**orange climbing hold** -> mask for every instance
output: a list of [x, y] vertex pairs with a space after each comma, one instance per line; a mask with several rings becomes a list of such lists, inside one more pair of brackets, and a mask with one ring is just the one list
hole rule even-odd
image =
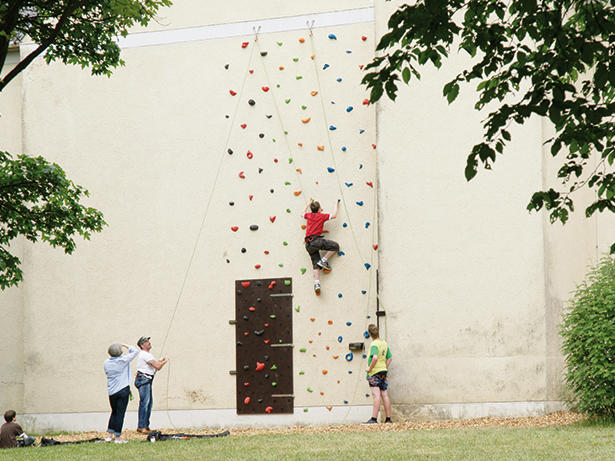
[[333, 357], [332, 355], [333, 359], [338, 359], [339, 357], [339, 355], [333, 355]]
[[302, 37], [297, 40], [301, 43], [304, 43], [305, 42], [305, 38]]
[[279, 66], [279, 69], [280, 71], [285, 69], [285, 67], [283, 66]]
[[300, 190], [296, 191], [294, 191], [294, 195], [297, 196], [298, 196], [303, 192]]
[[330, 346], [326, 346], [326, 350], [330, 350]]
[[303, 147], [303, 143], [299, 142], [297, 143], [299, 147]]
[[310, 319], [313, 323], [316, 319], [314, 318], [310, 318]]
[[296, 171], [297, 172], [300, 174], [303, 174], [303, 172], [301, 168], [297, 168]]
[[254, 306], [250, 306], [249, 309], [249, 311], [254, 312], [256, 310]]
[[324, 396], [324, 392], [321, 391], [320, 394], [322, 396]]
[[305, 230], [307, 226], [304, 224], [300, 226], [301, 228], [301, 229]]
[[318, 145], [317, 148], [320, 151], [324, 151], [325, 147], [324, 145]]
[[250, 403], [251, 399], [250, 397], [246, 397], [244, 400], [244, 404], [247, 405]]
[[328, 324], [331, 325], [333, 324], [333, 321], [332, 320], [328, 320]]
[[328, 406], [326, 407], [328, 411], [332, 411], [333, 406], [332, 408], [332, 406]]
[[322, 371], [323, 376], [324, 374], [325, 376], [328, 372], [328, 370], [324, 369]]
[[311, 96], [316, 96], [318, 93], [319, 92], [315, 90], [310, 92]]
[[311, 118], [312, 117], [307, 117], [309, 118], [301, 119], [302, 123], [306, 124], [310, 122]]
[[313, 61], [315, 57], [315, 56], [313, 53], [310, 57]]

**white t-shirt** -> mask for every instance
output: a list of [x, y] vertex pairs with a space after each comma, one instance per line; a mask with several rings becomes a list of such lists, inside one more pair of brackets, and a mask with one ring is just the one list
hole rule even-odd
[[150, 353], [142, 349], [139, 353], [137, 360], [137, 371], [143, 373], [153, 376], [157, 370], [153, 367], [147, 363], [155, 359], [155, 357]]

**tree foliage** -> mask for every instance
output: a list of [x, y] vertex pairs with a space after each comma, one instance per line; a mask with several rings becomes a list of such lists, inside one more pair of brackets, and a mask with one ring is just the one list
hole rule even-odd
[[[473, 147], [467, 158], [465, 176], [469, 181], [476, 175], [480, 164], [488, 170], [511, 139], [509, 128], [512, 123], [522, 124], [533, 115], [547, 117], [555, 128], [555, 136], [547, 142], [554, 157], [559, 155], [563, 163], [558, 172], [561, 183], [560, 190], [551, 189], [534, 193], [527, 207], [530, 211], [545, 208], [550, 211], [551, 221], [566, 222], [574, 207], [571, 195], [582, 186], [594, 188], [597, 199], [585, 209], [588, 218], [596, 211], [615, 211], [615, 174], [609, 169], [615, 159], [614, 126], [615, 106], [615, 9], [612, 0], [418, 0], [411, 5], [403, 5], [389, 18], [388, 29], [376, 48], [381, 52], [367, 67], [363, 82], [371, 91], [371, 101], [375, 102], [385, 94], [395, 101], [400, 80], [408, 84], [412, 78], [420, 79], [420, 66], [431, 63], [439, 69], [454, 47], [470, 56], [472, 63], [443, 87], [443, 94], [451, 104], [460, 92], [460, 84], [474, 82], [477, 90], [476, 110], [481, 110], [488, 104], [497, 106], [484, 120], [484, 140]], [[597, 168], [589, 159], [597, 155]]]
[[59, 246], [67, 253], [72, 253], [76, 247], [73, 236], [79, 235], [89, 240], [91, 232], [99, 232], [105, 224], [102, 213], [94, 208], [87, 207], [80, 203], [81, 199], [88, 196], [88, 192], [65, 177], [65, 173], [59, 165], [47, 162], [44, 158], [21, 155], [14, 159], [8, 152], [0, 152], [0, 289], [16, 285], [23, 279], [19, 258], [8, 252], [8, 244], [20, 235], [33, 242], [40, 240], [47, 242], [54, 247]]
[[[138, 24], [146, 26], [160, 8], [171, 4], [171, 0], [7, 0], [0, 3], [0, 91], [42, 53], [47, 63], [55, 60], [84, 67], [90, 67], [93, 75], [110, 75], [113, 68], [124, 64], [116, 41], [118, 36], [126, 36], [130, 27]], [[89, 240], [91, 233], [101, 231], [105, 223], [101, 212], [80, 203], [89, 192], [68, 179], [60, 166], [39, 156], [13, 155], [0, 150], [0, 289], [17, 285], [23, 278], [19, 258], [10, 252], [9, 244], [20, 235], [33, 242], [41, 240], [70, 254], [75, 250], [75, 235]], [[11, 44], [26, 38], [34, 43], [34, 49], [6, 73], [3, 69]]]
[[592, 269], [586, 279], [576, 290], [568, 311], [564, 313], [561, 333], [564, 341], [562, 347], [567, 363], [566, 381], [572, 393], [570, 403], [580, 411], [591, 415], [615, 417], [615, 260], [611, 258], [603, 258], [601, 262]]
[[73, 64], [91, 68], [92, 73], [98, 75], [110, 75], [113, 68], [124, 64], [120, 57], [120, 49], [116, 42], [117, 37], [127, 35], [129, 28], [137, 24], [147, 25], [161, 6], [170, 6], [171, 0], [9, 0], [0, 2], [0, 71], [3, 67], [10, 43], [27, 36], [38, 46], [0, 80], [0, 91], [38, 56], [45, 51], [45, 61], [59, 60], [66, 64]]

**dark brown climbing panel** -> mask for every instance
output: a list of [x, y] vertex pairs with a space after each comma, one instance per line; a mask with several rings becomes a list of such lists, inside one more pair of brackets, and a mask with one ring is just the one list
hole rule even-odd
[[237, 414], [293, 413], [294, 404], [293, 389], [293, 381], [292, 306], [292, 278], [276, 278], [274, 279], [240, 280], [235, 283], [236, 296], [235, 324], [236, 332], [236, 382]]

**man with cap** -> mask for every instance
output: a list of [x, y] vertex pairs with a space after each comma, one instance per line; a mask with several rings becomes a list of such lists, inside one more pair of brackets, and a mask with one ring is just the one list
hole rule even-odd
[[163, 357], [157, 361], [150, 352], [151, 348], [150, 337], [142, 336], [137, 343], [140, 350], [137, 360], [137, 372], [134, 386], [138, 389], [140, 397], [138, 415], [138, 432], [146, 433], [150, 433], [150, 417], [153, 403], [152, 388], [152, 384], [155, 373], [163, 367], [167, 363], [168, 359]]

